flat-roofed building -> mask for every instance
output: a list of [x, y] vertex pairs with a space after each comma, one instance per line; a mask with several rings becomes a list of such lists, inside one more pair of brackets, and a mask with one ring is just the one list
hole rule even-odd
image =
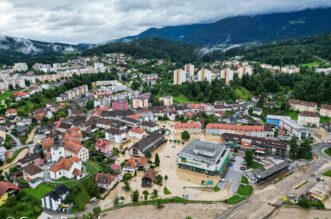
[[223, 144], [219, 144], [197, 140], [193, 140], [184, 148], [182, 150], [177, 156], [177, 164], [179, 168], [189, 169], [194, 171], [201, 172], [205, 173], [209, 175], [214, 175], [221, 174], [227, 165], [230, 158], [230, 150]]
[[186, 80], [186, 72], [184, 70], [180, 69], [176, 69], [175, 71], [174, 69], [174, 84], [178, 84], [179, 85], [185, 82]]

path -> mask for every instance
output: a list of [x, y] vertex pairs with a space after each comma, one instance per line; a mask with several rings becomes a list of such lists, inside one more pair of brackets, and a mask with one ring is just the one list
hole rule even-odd
[[17, 156], [11, 163], [5, 164], [1, 166], [0, 165], [0, 170], [4, 170], [8, 169], [13, 166], [21, 159], [29, 152], [29, 149], [27, 148], [23, 150], [17, 155]]
[[33, 128], [29, 134], [27, 138], [25, 143], [28, 144], [30, 143], [28, 142], [32, 142], [35, 135], [36, 130], [40, 127], [38, 126], [37, 126], [33, 127]]

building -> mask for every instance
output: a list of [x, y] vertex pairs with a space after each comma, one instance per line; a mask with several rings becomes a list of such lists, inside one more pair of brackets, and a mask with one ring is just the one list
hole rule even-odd
[[198, 71], [198, 80], [201, 81], [205, 81], [205, 80], [209, 82], [211, 82], [212, 78], [211, 79], [212, 74], [210, 70], [203, 68], [202, 69]]
[[140, 98], [136, 98], [132, 100], [132, 108], [136, 109], [139, 108], [146, 108], [150, 105], [149, 104], [148, 98], [142, 97]]
[[113, 150], [113, 146], [110, 141], [109, 141], [105, 139], [98, 139], [98, 142], [97, 140], [95, 147], [97, 152], [98, 151], [99, 151], [105, 154], [110, 154]]
[[146, 132], [142, 129], [137, 127], [133, 127], [133, 128], [129, 130], [128, 135], [129, 137], [137, 139], [142, 139], [146, 134]]
[[272, 135], [273, 133], [271, 129], [267, 126], [263, 126], [239, 125], [226, 124], [208, 123], [206, 127], [206, 134], [218, 135], [222, 135], [224, 133], [230, 133], [234, 134], [251, 136], [256, 137], [267, 137]]
[[129, 150], [130, 150], [130, 154], [134, 156], [143, 156], [147, 153], [151, 152], [154, 149], [158, 147], [163, 144], [164, 140], [164, 136], [161, 134], [157, 132], [153, 132], [139, 141], [134, 144]]
[[287, 145], [285, 141], [266, 139], [268, 138], [260, 138], [242, 135], [233, 134], [227, 133], [223, 133], [221, 136], [221, 141], [230, 147], [236, 147], [242, 149], [240, 150], [245, 150], [250, 149], [255, 151], [255, 153], [262, 155], [270, 155], [282, 158], [286, 158], [287, 156]]
[[288, 66], [289, 65], [281, 67], [280, 71], [283, 73], [287, 74], [300, 73], [300, 68], [297, 67], [292, 65]]
[[159, 128], [158, 124], [157, 124], [153, 122], [145, 121], [144, 123], [143, 121], [140, 125], [140, 129], [141, 128], [149, 132], [154, 132], [158, 130], [159, 130]]
[[226, 167], [230, 158], [230, 151], [225, 145], [201, 141], [197, 140], [192, 140], [177, 156], [177, 164], [179, 168], [189, 169], [194, 171], [201, 172], [205, 173], [209, 175], [216, 175], [222, 173]]
[[114, 111], [119, 110], [128, 110], [129, 108], [129, 104], [127, 100], [121, 100], [117, 101], [113, 101], [112, 104], [112, 108]]
[[181, 123], [180, 121], [180, 123], [176, 123], [174, 126], [174, 131], [176, 134], [180, 134], [185, 131], [189, 132], [191, 134], [200, 134], [201, 132], [201, 123], [199, 122], [182, 123]]
[[30, 187], [35, 188], [41, 183], [42, 183], [44, 178], [44, 174], [43, 169], [33, 164], [29, 164], [23, 168], [23, 176], [24, 180], [28, 182], [30, 186]]
[[302, 112], [304, 111], [315, 112], [317, 111], [317, 104], [312, 102], [303, 101], [291, 99], [288, 102], [292, 110]]
[[310, 189], [309, 189], [308, 193], [311, 197], [320, 201], [323, 201], [327, 199], [329, 195], [330, 189], [326, 184], [325, 182], [321, 181], [319, 182], [318, 182]]
[[304, 112], [300, 112], [298, 116], [298, 123], [303, 126], [310, 126], [319, 127], [320, 123], [320, 117], [317, 113], [313, 112], [303, 111]]
[[155, 181], [157, 174], [157, 173], [154, 169], [150, 168], [149, 169], [148, 168], [142, 178], [142, 182], [141, 186], [144, 187], [152, 187], [152, 186]]
[[65, 158], [61, 157], [50, 169], [50, 178], [54, 180], [60, 179], [61, 177], [65, 177], [69, 179], [79, 179], [83, 177], [82, 166], [82, 164], [81, 159], [77, 157], [73, 157]]
[[169, 106], [173, 105], [173, 97], [171, 96], [163, 96], [165, 97], [161, 97], [160, 96], [159, 101], [163, 103], [164, 106]]
[[267, 169], [256, 169], [251, 172], [251, 174], [246, 174], [246, 175], [248, 179], [251, 183], [256, 183], [265, 181], [269, 179], [277, 174], [289, 169], [290, 163], [289, 161], [284, 161], [271, 167]]
[[132, 157], [127, 161], [124, 163], [123, 170], [124, 173], [129, 173], [134, 174], [136, 170], [144, 170], [146, 165], [148, 161], [148, 159], [144, 156], [137, 158]]
[[98, 186], [99, 187], [107, 190], [111, 190], [117, 183], [118, 182], [116, 177], [110, 174], [98, 173], [97, 173], [95, 177], [95, 180]]
[[179, 85], [185, 82], [186, 80], [186, 72], [184, 70], [180, 69], [176, 69], [175, 71], [174, 69], [174, 84], [177, 85], [175, 84]]
[[42, 208], [54, 211], [58, 211], [69, 193], [69, 192], [68, 188], [63, 185], [57, 187], [49, 193], [43, 197], [42, 197], [41, 201], [42, 205]]
[[321, 104], [320, 111], [320, 116], [328, 117], [331, 118], [331, 105], [329, 105], [323, 104], [322, 106]]
[[24, 72], [28, 71], [28, 65], [25, 63], [15, 63], [13, 67], [13, 71], [16, 72]]
[[118, 144], [120, 144], [126, 141], [127, 134], [125, 133], [127, 132], [117, 129], [112, 128], [105, 131], [105, 139], [109, 141], [114, 142]]
[[15, 185], [8, 182], [2, 181], [0, 181], [0, 206], [4, 205], [6, 202], [10, 194], [14, 192], [14, 191], [18, 191], [21, 189]]
[[194, 70], [195, 72], [194, 65], [190, 63], [188, 65], [187, 63], [184, 67], [184, 71], [188, 74], [189, 77], [193, 77], [194, 75]]
[[77, 157], [81, 159], [83, 163], [84, 162], [87, 162], [89, 158], [89, 150], [80, 143], [76, 142], [78, 141], [68, 140], [66, 140], [64, 141], [65, 157]]
[[300, 141], [303, 140], [307, 139], [311, 137], [311, 135], [308, 129], [304, 128], [303, 126], [299, 124], [295, 121], [291, 120], [291, 118], [287, 116], [269, 115], [267, 115], [266, 123], [274, 126], [279, 128], [281, 132], [284, 132], [284, 134], [287, 134], [300, 140]]

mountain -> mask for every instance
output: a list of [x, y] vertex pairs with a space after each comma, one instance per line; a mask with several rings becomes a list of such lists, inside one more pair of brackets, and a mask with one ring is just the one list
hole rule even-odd
[[317, 8], [313, 9], [309, 9], [293, 12], [267, 14], [251, 16], [237, 16], [223, 19], [213, 23], [172, 26], [160, 28], [151, 28], [135, 36], [131, 36], [119, 39], [118, 41], [125, 41], [150, 37], [157, 37], [169, 40], [179, 41], [192, 44], [209, 45], [214, 45], [226, 43], [233, 44], [257, 41], [261, 42], [287, 39], [314, 35], [322, 33], [331, 32], [331, 8]]

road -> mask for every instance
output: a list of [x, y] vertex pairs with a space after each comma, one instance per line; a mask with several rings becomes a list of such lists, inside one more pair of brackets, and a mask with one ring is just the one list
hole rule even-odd
[[[252, 196], [249, 197], [247, 201], [240, 203], [232, 208], [229, 209], [216, 218], [220, 219], [224, 219], [231, 218], [236, 219], [259, 218], [263, 218], [267, 216], [272, 212], [275, 207], [270, 206], [268, 203], [278, 204], [282, 201], [280, 199], [282, 194], [296, 194], [301, 192], [309, 186], [303, 186], [306, 188], [295, 189], [295, 187], [301, 184], [304, 180], [308, 179], [312, 179], [312, 174], [316, 172], [323, 165], [329, 161], [322, 159], [318, 159], [310, 164], [306, 169], [302, 170], [299, 169], [291, 175], [286, 177], [282, 180], [275, 184], [268, 185], [268, 186], [262, 189], [257, 189]], [[310, 185], [310, 183], [306, 183]], [[310, 181], [313, 182], [313, 180]]]
[[6, 134], [10, 136], [15, 142], [16, 143], [16, 147], [21, 147], [22, 145], [22, 144], [20, 140], [21, 139], [19, 139], [10, 132], [6, 132]]
[[327, 143], [320, 143], [313, 146], [313, 153], [320, 158], [328, 161], [331, 161], [331, 157], [327, 155], [323, 152], [323, 150], [329, 147], [331, 147], [331, 144]]

